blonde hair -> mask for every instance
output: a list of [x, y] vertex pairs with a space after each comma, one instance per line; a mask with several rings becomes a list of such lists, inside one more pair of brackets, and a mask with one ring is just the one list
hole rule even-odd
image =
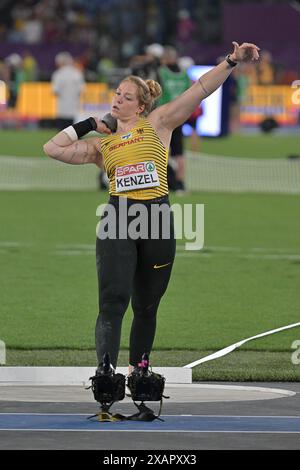
[[122, 82], [128, 82], [132, 83], [136, 86], [137, 90], [137, 95], [140, 106], [144, 104], [145, 108], [141, 115], [146, 116], [150, 113], [156, 99], [161, 95], [162, 91], [160, 84], [154, 80], [150, 79], [144, 80], [139, 77], [134, 75], [130, 75], [122, 80]]

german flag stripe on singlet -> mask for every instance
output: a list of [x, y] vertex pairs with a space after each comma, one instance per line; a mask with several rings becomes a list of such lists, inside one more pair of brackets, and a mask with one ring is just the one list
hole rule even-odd
[[133, 199], [145, 200], [157, 198], [168, 194], [167, 173], [168, 151], [162, 143], [156, 132], [150, 123], [146, 118], [140, 118], [135, 126], [125, 134], [116, 134], [101, 138], [101, 150], [104, 160], [104, 165], [110, 182], [109, 189], [110, 195], [117, 196], [124, 196]]

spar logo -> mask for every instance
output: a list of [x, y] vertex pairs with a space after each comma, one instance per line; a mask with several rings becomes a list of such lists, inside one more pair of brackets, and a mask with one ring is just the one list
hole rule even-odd
[[118, 177], [140, 173], [145, 172], [146, 165], [149, 164], [141, 163], [137, 163], [139, 164], [125, 165], [127, 166], [118, 167], [116, 170], [116, 176]]
[[154, 166], [153, 162], [147, 162], [146, 165], [146, 170], [149, 172], [153, 172], [155, 169], [155, 164]]

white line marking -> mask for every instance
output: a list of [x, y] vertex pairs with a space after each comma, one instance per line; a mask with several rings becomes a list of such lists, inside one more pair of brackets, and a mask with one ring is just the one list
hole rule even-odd
[[226, 355], [233, 351], [237, 348], [246, 343], [252, 340], [269, 335], [295, 327], [300, 326], [300, 322], [295, 323], [275, 329], [247, 338], [222, 349], [214, 353], [197, 360], [182, 367], [187, 368], [192, 368], [200, 364], [208, 361], [213, 360]]

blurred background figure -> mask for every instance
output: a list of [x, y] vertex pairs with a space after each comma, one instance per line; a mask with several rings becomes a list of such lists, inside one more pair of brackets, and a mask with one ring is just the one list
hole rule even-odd
[[83, 73], [76, 67], [75, 67], [73, 58], [69, 52], [61, 52], [55, 56], [55, 63], [58, 68], [52, 75], [51, 79], [52, 89], [57, 98], [57, 119], [56, 123], [58, 129], [63, 129], [73, 123], [79, 110], [80, 98], [81, 93], [85, 84]]
[[177, 41], [180, 43], [184, 44], [188, 44], [192, 42], [196, 31], [197, 30], [197, 26], [196, 22], [192, 19], [191, 15], [188, 9], [182, 9], [178, 11], [177, 20]]
[[161, 58], [164, 51], [164, 47], [160, 44], [154, 43], [145, 47], [145, 54], [132, 57], [130, 64], [131, 70], [133, 75], [137, 75], [144, 79], [149, 79], [158, 80], [158, 69], [161, 63]]
[[256, 70], [259, 85], [274, 85], [276, 81], [276, 78], [275, 65], [273, 64], [271, 52], [265, 50], [261, 52], [261, 57]]
[[26, 50], [23, 54], [23, 60], [22, 62], [24, 74], [24, 80], [27, 82], [35, 81], [38, 79], [39, 71], [37, 61], [29, 50]]
[[24, 21], [22, 25], [21, 30], [24, 42], [29, 45], [33, 44], [37, 44], [41, 42], [43, 38], [43, 24], [41, 19], [37, 13], [31, 10], [28, 17], [24, 18]]
[[[195, 110], [187, 121], [193, 132], [190, 134], [191, 148], [192, 151], [200, 151], [200, 136], [197, 130], [197, 123], [198, 119], [203, 113], [202, 107], [200, 104]], [[183, 56], [178, 59], [178, 64], [181, 71], [186, 71], [195, 64], [194, 60], [188, 56]]]
[[[165, 46], [163, 54], [161, 58], [161, 65], [158, 70], [158, 78], [161, 85], [163, 93], [158, 105], [161, 105], [167, 103], [180, 95], [192, 85], [186, 70], [181, 70], [178, 63], [178, 54], [176, 49], [171, 46]], [[183, 142], [182, 126], [180, 126], [173, 131], [170, 146], [170, 154], [168, 170], [168, 179], [169, 189], [172, 191], [181, 192], [185, 191], [184, 179], [185, 171], [184, 153]]]
[[8, 79], [7, 86], [8, 84], [9, 94], [8, 107], [11, 108], [15, 107], [17, 100], [19, 91], [21, 84], [25, 81], [25, 77], [23, 68], [22, 59], [20, 55], [16, 53], [13, 53], [5, 59], [7, 79]]
[[109, 83], [110, 80], [110, 76], [113, 70], [116, 66], [112, 59], [107, 55], [108, 56], [105, 56], [101, 57], [97, 65], [97, 72], [98, 76], [97, 77], [97, 81], [105, 83]]

